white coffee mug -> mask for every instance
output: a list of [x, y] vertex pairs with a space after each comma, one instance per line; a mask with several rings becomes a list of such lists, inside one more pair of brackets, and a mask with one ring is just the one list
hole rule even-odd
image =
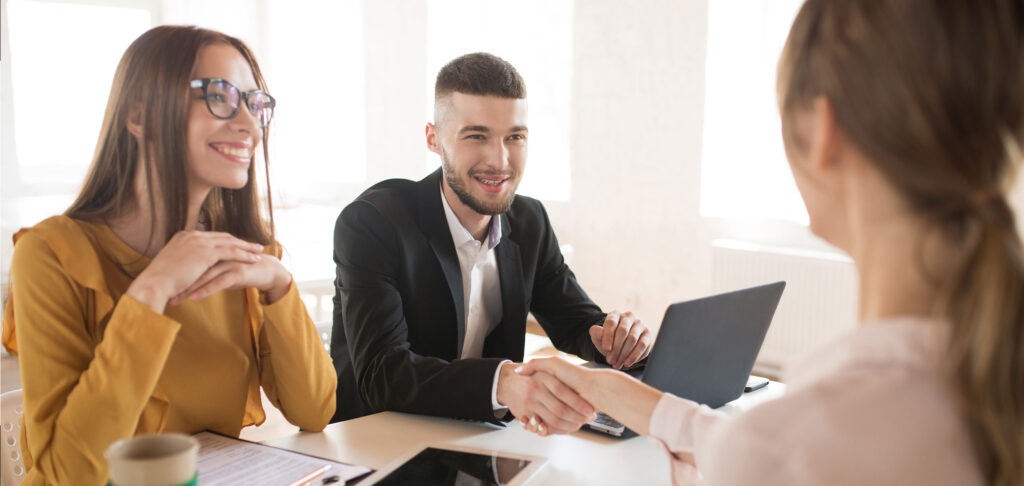
[[193, 486], [197, 484], [197, 458], [199, 442], [191, 436], [175, 433], [143, 435], [117, 441], [108, 447], [104, 455], [108, 461], [110, 482], [115, 486]]

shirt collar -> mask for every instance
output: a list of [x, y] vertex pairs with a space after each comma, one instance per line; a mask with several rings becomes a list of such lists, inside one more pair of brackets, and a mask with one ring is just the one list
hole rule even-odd
[[[471, 233], [462, 225], [447, 201], [442, 188], [440, 192], [440, 196], [445, 213], [450, 232], [454, 243], [457, 248], [470, 241], [475, 240]], [[487, 249], [491, 250], [500, 242], [502, 234], [501, 235], [500, 215], [494, 215], [491, 217], [487, 239]]]

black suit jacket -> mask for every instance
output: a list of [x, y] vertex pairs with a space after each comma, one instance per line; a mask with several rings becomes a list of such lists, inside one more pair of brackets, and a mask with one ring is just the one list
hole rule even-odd
[[495, 248], [503, 310], [501, 322], [485, 339], [482, 358], [459, 359], [465, 335], [465, 322], [461, 268], [440, 198], [441, 170], [418, 182], [399, 179], [383, 181], [367, 190], [341, 212], [335, 227], [334, 258], [337, 268], [331, 353], [338, 376], [337, 410], [332, 421], [345, 420], [387, 410], [490, 421], [495, 421], [490, 395], [496, 367], [503, 359], [522, 361], [527, 313], [532, 312], [557, 348], [591, 360], [604, 360], [589, 338], [588, 329], [606, 316], [585, 294], [564, 261], [543, 205], [535, 199], [517, 195], [509, 211], [499, 216], [503, 237]]

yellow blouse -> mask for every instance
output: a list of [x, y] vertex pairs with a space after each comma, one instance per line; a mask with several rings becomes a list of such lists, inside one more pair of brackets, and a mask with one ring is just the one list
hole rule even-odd
[[[24, 400], [21, 446], [28, 471], [24, 484], [104, 484], [108, 468], [102, 452], [115, 440], [143, 433], [174, 432], [193, 433], [208, 429], [236, 437], [244, 426], [261, 424], [265, 419], [259, 391], [260, 385], [289, 422], [311, 432], [322, 430], [334, 412], [337, 381], [333, 366], [293, 283], [284, 298], [265, 306], [255, 288], [222, 292], [200, 301], [186, 301], [159, 314], [124, 293], [132, 281], [151, 261], [130, 248], [106, 226], [57, 215], [15, 235], [9, 297], [3, 321], [2, 344], [19, 356]], [[267, 249], [280, 257], [279, 246]]]

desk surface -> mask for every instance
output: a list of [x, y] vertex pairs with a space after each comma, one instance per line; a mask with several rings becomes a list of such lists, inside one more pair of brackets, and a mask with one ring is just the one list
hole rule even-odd
[[[541, 437], [527, 431], [515, 421], [504, 428], [488, 424], [393, 412], [385, 412], [353, 420], [332, 424], [320, 433], [298, 433], [264, 442], [269, 445], [344, 462], [380, 469], [399, 457], [417, 451], [428, 445], [453, 444], [547, 457], [548, 462], [531, 484], [585, 485], [598, 484], [671, 484], [668, 457], [653, 441], [643, 437], [621, 440], [588, 431], [580, 431], [569, 435]], [[733, 414], [782, 395], [786, 386], [772, 381], [766, 388], [748, 394], [720, 409]]]

